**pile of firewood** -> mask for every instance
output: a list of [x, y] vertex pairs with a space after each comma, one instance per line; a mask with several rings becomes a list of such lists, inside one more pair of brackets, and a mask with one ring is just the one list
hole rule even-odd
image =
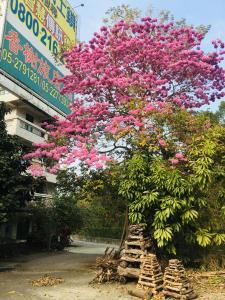
[[165, 298], [173, 299], [188, 300], [195, 299], [197, 296], [193, 290], [193, 289], [189, 281], [184, 268], [181, 262], [182, 261], [176, 260], [178, 259], [173, 259], [169, 261], [169, 266], [165, 269], [164, 278], [163, 295], [164, 293]]
[[163, 289], [163, 275], [161, 269], [161, 268], [158, 262], [155, 254], [146, 254], [141, 257], [141, 262], [140, 273], [138, 283], [138, 287], [144, 289], [151, 289], [152, 294], [156, 294]]
[[121, 276], [134, 278], [138, 278], [140, 273], [140, 270], [141, 256], [145, 254], [149, 251], [152, 246], [152, 243], [150, 239], [145, 233], [145, 224], [140, 224], [138, 225], [130, 225], [128, 231], [128, 236], [125, 242], [125, 248], [122, 253], [122, 255], [120, 259], [120, 264], [118, 268], [118, 272]]
[[112, 281], [124, 281], [126, 277], [138, 278], [138, 283], [137, 288], [129, 291], [129, 294], [144, 299], [151, 299], [152, 296], [157, 297], [160, 299], [172, 299], [189, 300], [194, 299], [197, 297], [189, 281], [181, 261], [175, 259], [169, 260], [169, 265], [165, 270], [164, 277], [163, 275], [155, 254], [151, 253], [154, 252], [153, 244], [150, 239], [145, 233], [145, 224], [140, 224], [138, 225], [130, 225], [129, 227], [128, 236], [125, 242], [125, 247], [120, 258], [120, 253], [113, 248], [107, 248], [103, 257], [99, 257], [96, 261], [97, 266], [99, 270], [95, 278], [92, 282], [95, 283], [102, 283]]
[[104, 256], [96, 258], [96, 266], [98, 269], [96, 276], [93, 280], [92, 283], [102, 283], [112, 281], [121, 281], [122, 279], [118, 273], [117, 270], [119, 262], [119, 253], [113, 248], [111, 249], [107, 247], [105, 251], [105, 252]]

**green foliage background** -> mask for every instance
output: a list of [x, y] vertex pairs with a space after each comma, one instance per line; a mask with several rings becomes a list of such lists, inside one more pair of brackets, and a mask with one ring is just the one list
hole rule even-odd
[[66, 199], [70, 198], [80, 217], [82, 225], [79, 230], [76, 230], [77, 233], [87, 236], [119, 238], [122, 236], [121, 235], [126, 204], [122, 196], [118, 196], [118, 189], [120, 168], [115, 167], [108, 170], [88, 172], [89, 171], [83, 169], [82, 176], [77, 176], [72, 170], [68, 171], [62, 171], [58, 176], [58, 197], [62, 202]]
[[0, 223], [5, 222], [19, 210], [25, 207], [27, 202], [31, 201], [35, 187], [38, 182], [31, 176], [26, 173], [27, 168], [29, 165], [29, 161], [22, 160], [22, 157], [31, 150], [21, 142], [16, 136], [7, 135], [5, 120], [4, 121], [5, 116], [8, 112], [5, 104], [0, 102], [0, 171]]
[[[210, 121], [207, 113], [196, 114], [177, 110], [174, 115], [154, 116], [155, 125], [159, 122], [157, 128], [161, 128], [160, 132], [168, 145], [161, 149], [152, 141], [136, 151], [132, 157], [125, 162], [124, 173], [120, 188], [120, 194], [129, 200], [129, 218], [132, 223], [147, 223], [150, 234], [154, 239], [156, 247], [161, 251], [177, 254], [189, 244], [204, 247], [214, 245], [220, 246], [225, 243], [225, 223], [224, 219], [225, 199], [225, 127], [216, 121], [216, 114], [213, 125], [207, 126]], [[178, 148], [184, 154], [185, 160], [176, 165], [171, 165], [170, 160], [175, 154]]]

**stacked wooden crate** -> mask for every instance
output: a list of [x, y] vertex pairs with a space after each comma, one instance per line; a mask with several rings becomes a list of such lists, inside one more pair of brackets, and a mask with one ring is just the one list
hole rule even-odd
[[169, 261], [169, 266], [165, 269], [164, 278], [163, 291], [165, 298], [185, 300], [195, 299], [197, 297], [188, 279], [184, 268], [181, 262], [182, 261], [176, 260], [178, 259], [173, 259]]
[[140, 224], [138, 225], [130, 225], [129, 227], [127, 240], [125, 242], [125, 248], [123, 251], [122, 256], [120, 259], [120, 264], [118, 268], [118, 272], [120, 276], [135, 278], [139, 278], [140, 270], [141, 256], [145, 254], [151, 249], [152, 245], [150, 238], [145, 235], [145, 224]]
[[138, 283], [138, 288], [146, 289], [150, 289], [153, 294], [157, 294], [159, 292], [163, 289], [163, 275], [161, 269], [161, 268], [158, 262], [155, 254], [146, 254], [141, 257], [141, 261], [140, 272]]

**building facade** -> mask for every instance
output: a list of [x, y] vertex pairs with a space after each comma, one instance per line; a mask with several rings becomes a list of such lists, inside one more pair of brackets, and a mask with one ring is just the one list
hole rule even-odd
[[[0, 0], [0, 101], [5, 102], [11, 111], [6, 117], [7, 130], [9, 134], [18, 136], [22, 142], [28, 145], [43, 142], [48, 138], [45, 130], [42, 126], [43, 121], [50, 121], [55, 115], [63, 119], [69, 112], [69, 104], [72, 99], [72, 95], [62, 95], [61, 91], [63, 84], [54, 80], [62, 78], [69, 73], [64, 64], [62, 53], [76, 44], [77, 38], [77, 15], [68, 0]], [[27, 212], [21, 212], [20, 216], [15, 216], [11, 223], [0, 226], [0, 236], [5, 236], [12, 239], [23, 239], [23, 227], [27, 227], [30, 232], [32, 225]], [[36, 198], [44, 198], [48, 199], [53, 193], [56, 182], [56, 176], [45, 171], [45, 182], [35, 193]]]
[[[66, 114], [58, 110], [53, 106], [51, 106], [32, 95], [26, 93], [26, 91], [9, 81], [8, 90], [6, 87], [7, 77], [4, 80], [4, 85], [0, 86], [0, 101], [5, 103], [10, 110], [5, 119], [7, 128], [7, 132], [11, 135], [15, 135], [25, 144], [30, 146], [34, 143], [41, 143], [47, 140], [48, 136], [46, 131], [41, 124], [46, 121], [50, 121], [55, 115], [62, 119], [65, 118]], [[26, 208], [20, 212], [16, 212], [14, 218], [5, 224], [0, 225], [0, 235], [1, 239], [14, 241], [18, 242], [25, 241], [27, 236], [32, 230], [32, 215]], [[46, 199], [47, 202], [52, 196], [55, 190], [56, 180], [56, 175], [49, 173], [46, 170], [44, 175], [45, 181], [40, 185], [34, 193], [34, 200]], [[0, 75], [2, 80], [3, 75]]]

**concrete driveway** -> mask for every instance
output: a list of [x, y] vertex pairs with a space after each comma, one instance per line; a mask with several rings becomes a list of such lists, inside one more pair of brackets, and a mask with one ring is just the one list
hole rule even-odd
[[[23, 256], [13, 260], [6, 262], [0, 264], [2, 268], [0, 272], [0, 300], [16, 299], [27, 300], [38, 300], [42, 299], [63, 300], [115, 300], [119, 299], [128, 300], [135, 299], [127, 294], [127, 287], [119, 284], [91, 285], [89, 283], [95, 276], [95, 260], [98, 255], [104, 253], [107, 244], [98, 244], [86, 242], [81, 242], [75, 241], [73, 246], [68, 249], [70, 252], [65, 251], [61, 252], [41, 253]], [[64, 278], [64, 283], [50, 287], [33, 287], [31, 281], [39, 278], [45, 274], [52, 276]], [[8, 268], [8, 271], [4, 271], [3, 267]]]

